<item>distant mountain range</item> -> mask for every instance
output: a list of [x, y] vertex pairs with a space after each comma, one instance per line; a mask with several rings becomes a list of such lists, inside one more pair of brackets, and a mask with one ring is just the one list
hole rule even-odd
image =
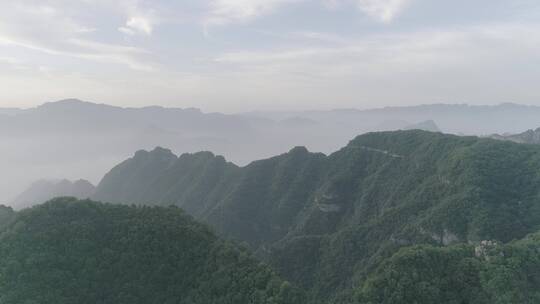
[[166, 206], [175, 205], [214, 227], [219, 234], [243, 242], [283, 277], [307, 291], [310, 303], [464, 303], [497, 303], [498, 299], [517, 299], [517, 303], [535, 303], [539, 296], [536, 288], [540, 282], [539, 237], [534, 235], [540, 226], [540, 147], [475, 137], [465, 137], [415, 130], [364, 134], [357, 137], [342, 149], [328, 156], [297, 147], [284, 154], [240, 167], [207, 151], [176, 156], [169, 150], [158, 148], [150, 152], [140, 151], [111, 170], [97, 186], [93, 199], [116, 203]]
[[83, 178], [96, 183], [110, 167], [131, 155], [134, 151], [142, 149], [149, 150], [157, 146], [164, 146], [179, 154], [188, 152], [209, 151], [222, 155], [237, 165], [245, 165], [253, 161], [286, 152], [296, 145], [305, 146], [310, 150], [328, 154], [336, 151], [356, 135], [370, 132], [416, 128], [449, 133], [486, 135], [497, 133], [515, 133], [539, 126], [540, 108], [513, 104], [504, 104], [492, 106], [442, 105], [427, 105], [408, 107], [393, 107], [369, 110], [343, 110], [296, 112], [256, 112], [231, 115], [216, 113], [204, 113], [197, 109], [184, 109], [156, 107], [124, 108], [70, 99], [46, 104], [30, 109], [0, 109], [0, 166], [3, 170], [4, 178], [0, 179], [0, 202], [9, 202], [29, 184], [40, 179], [66, 178], [72, 180]]
[[531, 129], [521, 133], [517, 134], [508, 134], [500, 135], [496, 134], [491, 136], [491, 138], [502, 140], [513, 141], [511, 142], [530, 144], [540, 144], [540, 128], [538, 128], [534, 130]]
[[96, 187], [86, 180], [78, 180], [74, 182], [67, 180], [39, 180], [39, 181], [32, 183], [32, 185], [13, 200], [10, 204], [15, 208], [20, 209], [45, 202], [54, 198], [62, 196], [67, 196], [82, 199], [88, 198], [94, 194]]
[[539, 123], [540, 107], [510, 103], [505, 103], [496, 105], [439, 104], [396, 107], [387, 107], [376, 109], [359, 110], [355, 109], [339, 109], [326, 111], [268, 112], [249, 112], [244, 115], [279, 120], [289, 117], [301, 117], [333, 125], [337, 124], [346, 125], [360, 133], [368, 131], [386, 131], [375, 128], [386, 123], [392, 123], [392, 129], [402, 129], [408, 125], [432, 119], [444, 133], [475, 135], [485, 135], [497, 133], [517, 133], [529, 129], [538, 127]]

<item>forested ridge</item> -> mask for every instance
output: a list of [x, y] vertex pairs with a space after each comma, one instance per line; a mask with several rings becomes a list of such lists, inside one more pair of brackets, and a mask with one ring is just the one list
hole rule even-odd
[[[341, 150], [328, 156], [298, 146], [288, 153], [239, 167], [209, 152], [176, 156], [162, 147], [150, 152], [140, 151], [107, 174], [99, 185], [94, 198], [119, 205], [63, 197], [16, 213], [10, 207], [0, 207], [0, 304], [35, 303], [236, 303], [383, 304], [540, 303], [540, 147], [474, 137], [461, 137], [415, 130], [367, 134], [357, 137]], [[197, 223], [191, 216], [209, 225]]]
[[41, 304], [106, 303], [114, 304], [185, 303], [216, 304], [233, 303], [288, 304], [305, 303], [303, 293], [278, 277], [270, 269], [253, 258], [249, 252], [231, 243], [217, 238], [208, 227], [195, 222], [178, 207], [140, 207], [104, 204], [90, 201], [78, 201], [73, 198], [59, 198], [39, 206], [17, 212], [5, 227], [0, 230], [0, 304], [37, 303]]
[[[540, 147], [473, 137], [463, 137], [415, 130], [364, 134], [357, 137], [341, 150], [328, 156], [297, 147], [285, 154], [239, 167], [208, 152], [176, 156], [167, 150], [141, 151], [109, 172], [97, 188], [96, 199], [113, 202], [159, 205], [177, 205], [213, 227], [222, 235], [243, 242], [282, 276], [306, 290], [311, 303], [378, 303], [378, 294], [372, 291], [396, 290], [385, 279], [387, 270], [400, 263], [403, 252], [439, 252], [427, 274], [444, 276], [446, 254], [463, 256], [466, 261], [476, 261], [482, 266], [469, 271], [482, 278], [486, 264], [474, 255], [474, 247], [484, 241], [492, 241], [504, 247], [539, 230], [540, 220]], [[487, 281], [478, 281], [478, 288], [470, 293], [483, 298], [500, 289], [487, 287]], [[433, 280], [440, 290], [448, 292], [453, 285], [442, 285], [444, 280]], [[448, 303], [475, 303], [472, 296], [459, 301], [449, 297]], [[418, 298], [417, 303], [430, 303], [440, 293], [433, 293], [431, 298]], [[524, 296], [532, 290], [528, 287], [511, 291]], [[396, 295], [390, 303], [410, 303]], [[406, 287], [407, 291], [423, 293], [420, 289]], [[406, 277], [407, 271], [399, 271]]]

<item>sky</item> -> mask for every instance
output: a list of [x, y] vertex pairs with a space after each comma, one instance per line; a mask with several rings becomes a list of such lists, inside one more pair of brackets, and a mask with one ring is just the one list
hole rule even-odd
[[162, 105], [172, 107], [196, 107], [208, 111], [235, 112], [258, 110], [281, 110], [358, 108], [435, 103], [495, 104], [505, 102], [540, 105], [540, 0], [207, 0], [0, 0], [0, 107], [32, 107], [48, 101], [73, 98], [122, 106]]

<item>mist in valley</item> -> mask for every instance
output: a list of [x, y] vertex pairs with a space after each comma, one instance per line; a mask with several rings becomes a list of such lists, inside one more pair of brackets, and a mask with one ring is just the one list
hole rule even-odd
[[441, 104], [361, 110], [348, 109], [323, 111], [265, 112], [250, 112], [234, 114], [205, 113], [197, 109], [166, 108], [162, 107], [125, 108], [71, 99], [46, 103], [35, 108], [2, 110], [0, 120], [0, 160], [4, 176], [0, 183], [0, 201], [17, 208], [17, 197], [35, 182], [41, 180], [50, 181], [66, 179], [72, 181], [83, 179], [97, 185], [105, 174], [116, 165], [130, 157], [138, 150], [151, 150], [158, 146], [170, 149], [176, 154], [210, 151], [240, 166], [246, 165], [253, 161], [284, 153], [296, 146], [304, 146], [311, 151], [329, 154], [340, 149], [355, 137], [366, 132], [415, 129], [455, 134], [485, 136], [500, 133], [517, 133], [539, 126], [540, 107], [505, 104], [490, 106], [447, 105]]

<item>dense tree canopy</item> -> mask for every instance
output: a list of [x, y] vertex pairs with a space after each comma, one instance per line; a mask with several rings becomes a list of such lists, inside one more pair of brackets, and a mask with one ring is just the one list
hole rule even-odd
[[2, 205], [0, 205], [0, 229], [6, 225], [8, 225], [11, 221], [14, 218], [15, 214], [12, 208]]
[[419, 246], [404, 248], [383, 263], [370, 277], [358, 292], [357, 299], [360, 303], [401, 304], [417, 303], [422, 304], [436, 303], [447, 304], [461, 303], [498, 304], [540, 303], [540, 237], [537, 233], [522, 240], [503, 245], [490, 241], [485, 241], [475, 245], [455, 245], [447, 247]]
[[219, 240], [206, 226], [196, 223], [177, 207], [134, 207], [96, 203], [91, 201], [80, 201], [70, 198], [60, 198], [40, 206], [18, 212], [14, 220], [3, 229], [0, 235], [0, 303], [5, 304], [37, 303], [42, 304], [83, 303], [137, 304], [163, 304], [167, 303], [204, 304], [244, 303], [263, 304], [291, 304], [304, 303], [303, 294], [286, 282], [280, 279], [267, 267], [254, 260], [248, 252], [228, 242]]

